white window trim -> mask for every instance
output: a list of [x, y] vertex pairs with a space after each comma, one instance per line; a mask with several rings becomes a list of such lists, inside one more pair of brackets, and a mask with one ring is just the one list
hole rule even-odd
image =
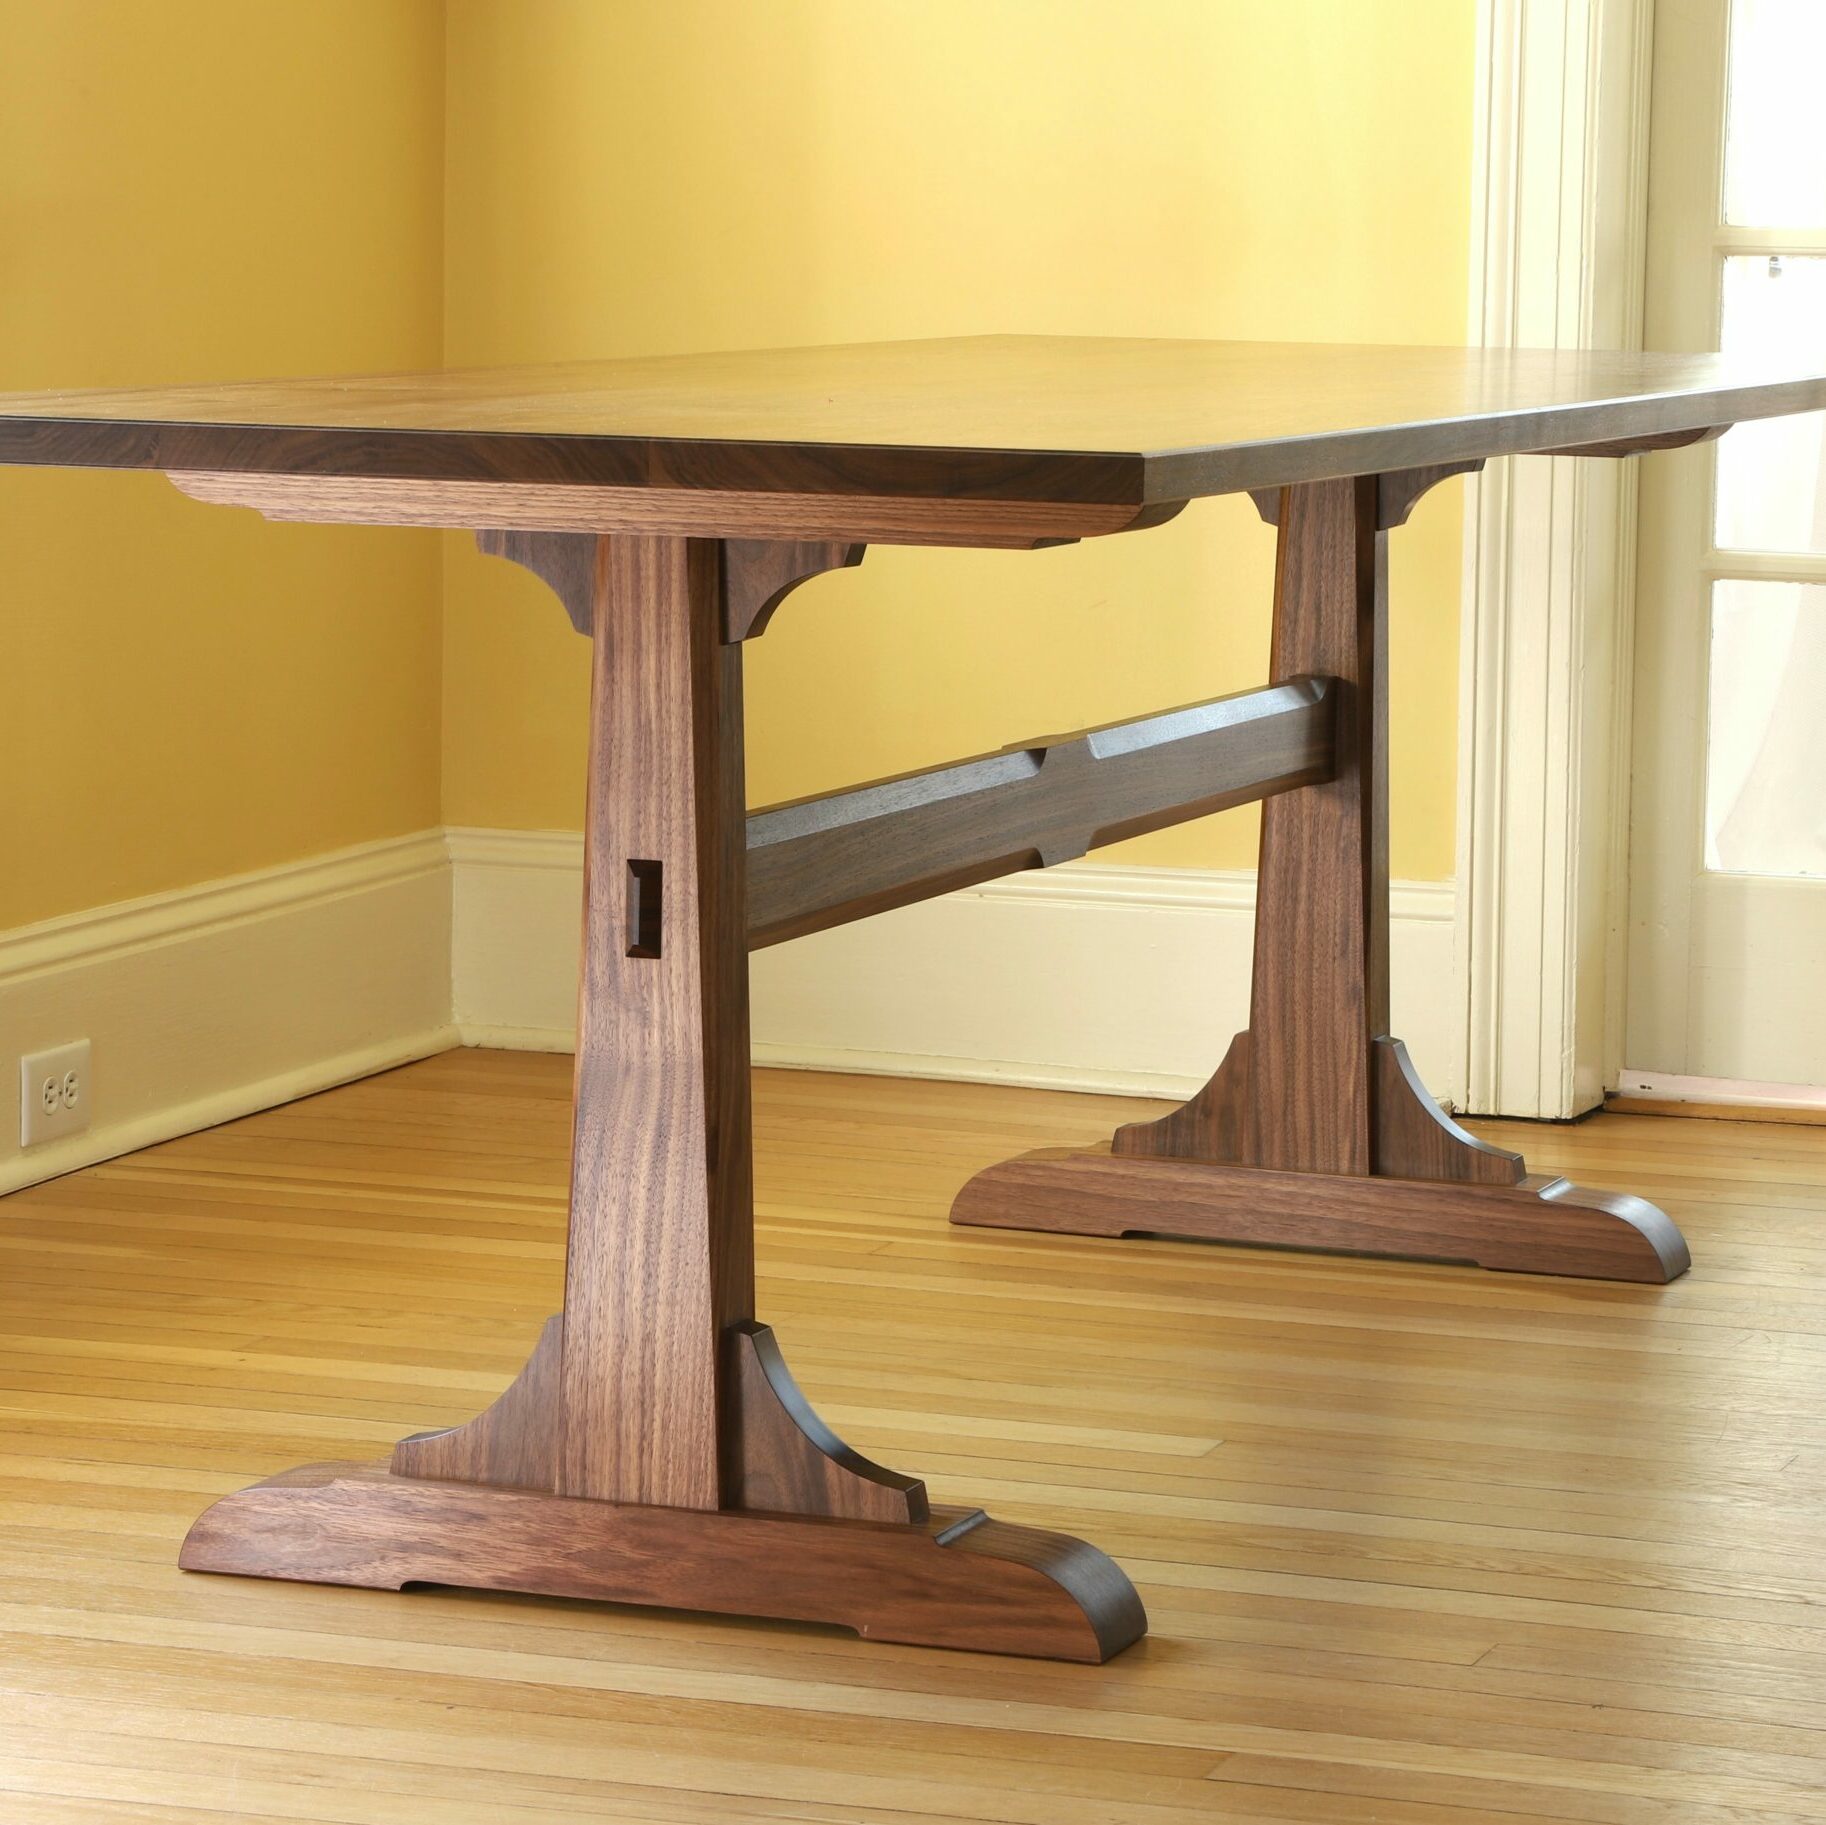
[[[1620, 1063], [1636, 481], [1633, 462], [1527, 458], [1492, 462], [1468, 491], [1461, 693], [1456, 953], [1469, 1111], [1564, 1118], [1599, 1104]], [[1646, 223], [1649, 82], [1654, 0], [1479, 0], [1470, 337], [1484, 346], [1640, 348]]]

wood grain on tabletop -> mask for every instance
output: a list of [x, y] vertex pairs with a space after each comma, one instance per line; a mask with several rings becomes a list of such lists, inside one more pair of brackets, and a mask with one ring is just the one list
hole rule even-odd
[[984, 1500], [1006, 1521], [1070, 1529], [1110, 1549], [1143, 1590], [1154, 1634], [1098, 1669], [864, 1644], [837, 1632], [483, 1593], [353, 1591], [179, 1574], [171, 1561], [188, 1522], [208, 1500], [301, 1460], [381, 1457], [404, 1429], [465, 1421], [521, 1366], [561, 1287], [570, 1103], [569, 1059], [461, 1051], [15, 1194], [0, 1214], [0, 1815], [11, 1825], [187, 1825], [207, 1819], [514, 1825], [561, 1819], [1061, 1822], [1243, 1820], [1749, 1825], [1826, 1817], [1826, 1132], [1611, 1116], [1577, 1128], [1478, 1125], [1541, 1168], [1654, 1196], [1688, 1229], [1699, 1266], [1672, 1287], [1598, 1284], [1200, 1246], [953, 1229], [943, 1212], [966, 1175], [1017, 1147], [1082, 1143], [1150, 1105], [1016, 1089], [771, 1072], [758, 1078], [759, 1298], [817, 1409], [860, 1448], [925, 1478], [935, 1503]]
[[[431, 481], [1110, 503], [1177, 502], [1204, 495], [1534, 450], [1595, 446], [1609, 453], [1736, 421], [1826, 406], [1826, 368], [1783, 357], [1022, 336], [973, 337], [438, 372], [0, 395], [0, 461]], [[774, 537], [839, 537], [810, 524]]]

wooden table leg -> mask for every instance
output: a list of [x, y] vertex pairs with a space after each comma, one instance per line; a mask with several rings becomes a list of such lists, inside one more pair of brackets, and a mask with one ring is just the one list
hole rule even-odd
[[1251, 1019], [1204, 1090], [1162, 1120], [1119, 1128], [1105, 1151], [1044, 1150], [990, 1167], [968, 1182], [952, 1207], [953, 1222], [1107, 1235], [1148, 1232], [1237, 1242], [1432, 1259], [1522, 1271], [1665, 1283], [1690, 1265], [1684, 1240], [1667, 1215], [1643, 1200], [1528, 1174], [1520, 1156], [1479, 1142], [1440, 1111], [1388, 1029], [1387, 822], [1387, 535], [1442, 470], [1302, 484], [1258, 503], [1280, 529], [1271, 676], [1312, 673], [1333, 678], [1338, 708], [1333, 778], [1268, 799], [1263, 808]]
[[1146, 1618], [1131, 1584], [1108, 1558], [1078, 1540], [929, 1505], [922, 1484], [869, 1463], [836, 1440], [798, 1393], [771, 1333], [754, 1319], [740, 644], [754, 620], [728, 601], [729, 578], [748, 571], [718, 541], [516, 533], [493, 547], [541, 572], [595, 637], [584, 945], [566, 1298], [515, 1383], [468, 1425], [402, 1440], [388, 1465], [318, 1465], [281, 1475], [218, 1502], [190, 1530], [180, 1563], [201, 1570], [390, 1588], [432, 1582], [835, 1623], [879, 1639], [1088, 1661], [1102, 1661], [1142, 1635]]

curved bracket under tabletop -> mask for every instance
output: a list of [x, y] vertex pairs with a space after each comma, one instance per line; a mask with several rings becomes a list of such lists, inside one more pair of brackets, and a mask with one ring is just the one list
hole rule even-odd
[[[721, 540], [718, 579], [723, 639], [734, 643], [758, 636], [786, 597], [798, 586], [829, 570], [859, 565], [868, 549], [863, 543], [787, 540]], [[517, 563], [540, 577], [558, 598], [575, 630], [588, 638], [592, 633], [601, 537], [590, 533], [492, 528], [475, 533], [478, 551]]]

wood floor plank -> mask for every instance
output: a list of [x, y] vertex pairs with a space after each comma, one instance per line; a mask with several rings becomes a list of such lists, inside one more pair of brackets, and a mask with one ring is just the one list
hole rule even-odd
[[1482, 1127], [1537, 1166], [1662, 1201], [1692, 1237], [1696, 1271], [1670, 1288], [1599, 1285], [1133, 1239], [1116, 1242], [949, 1228], [948, 1198], [976, 1168], [1026, 1147], [1077, 1143], [1158, 1106], [1037, 1091], [777, 1072], [757, 1078], [760, 1301], [809, 1397], [862, 1450], [927, 1479], [934, 1496], [1091, 1537], [1119, 1557], [1149, 1602], [1154, 1634], [1099, 1670], [867, 1645], [837, 1632], [466, 1592], [375, 1593], [183, 1576], [171, 1561], [189, 1518], [213, 1496], [301, 1460], [381, 1454], [401, 1432], [465, 1419], [506, 1384], [556, 1303], [563, 1263], [569, 1060], [459, 1051], [34, 1188], [0, 1203], [0, 1819], [7, 1824], [545, 1825], [573, 1820], [1180, 1825], [1181, 1820], [1749, 1825], [1826, 1820], [1826, 1132], [1608, 1115], [1575, 1128]]

